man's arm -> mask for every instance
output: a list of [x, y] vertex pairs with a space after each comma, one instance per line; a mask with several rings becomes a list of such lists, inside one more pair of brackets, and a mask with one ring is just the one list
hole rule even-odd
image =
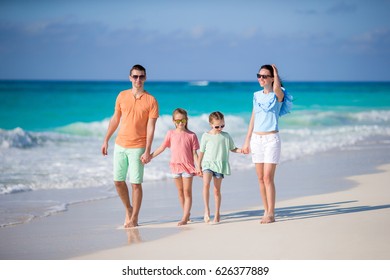
[[105, 136], [103, 144], [101, 148], [102, 153], [104, 156], [108, 154], [108, 143], [111, 137], [118, 127], [120, 122], [121, 115], [120, 111], [115, 111], [114, 114], [110, 120], [106, 135]]
[[151, 158], [150, 151], [151, 153], [151, 148], [154, 137], [155, 127], [157, 119], [158, 118], [149, 118], [148, 120], [147, 127], [146, 146], [144, 154], [141, 157], [141, 161], [145, 164], [149, 162], [150, 162]]

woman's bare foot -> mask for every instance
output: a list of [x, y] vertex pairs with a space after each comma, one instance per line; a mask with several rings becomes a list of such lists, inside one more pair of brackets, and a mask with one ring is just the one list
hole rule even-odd
[[261, 218], [260, 222], [261, 224], [266, 223], [267, 219], [267, 218], [269, 215], [267, 211], [264, 211], [263, 216]]
[[220, 221], [220, 215], [218, 214], [216, 215], [215, 216], [213, 222], [214, 223], [219, 223]]
[[273, 215], [269, 215], [265, 216], [262, 218], [260, 223], [263, 224], [267, 224], [276, 222], [275, 221], [275, 219]]
[[204, 221], [205, 223], [209, 223], [210, 222], [210, 218], [209, 214], [205, 213], [204, 216]]

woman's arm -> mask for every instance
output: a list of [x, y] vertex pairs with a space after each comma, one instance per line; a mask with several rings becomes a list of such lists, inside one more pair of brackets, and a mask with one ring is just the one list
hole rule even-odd
[[284, 98], [284, 93], [281, 87], [280, 76], [279, 78], [277, 67], [276, 69], [276, 65], [272, 64], [273, 69], [274, 81], [273, 86], [273, 90], [275, 93], [277, 97], [279, 102], [282, 102]]
[[252, 111], [252, 113], [248, 128], [248, 131], [246, 137], [245, 142], [242, 148], [242, 152], [245, 154], [247, 154], [249, 153], [249, 149], [250, 141], [254, 127], [254, 111]]

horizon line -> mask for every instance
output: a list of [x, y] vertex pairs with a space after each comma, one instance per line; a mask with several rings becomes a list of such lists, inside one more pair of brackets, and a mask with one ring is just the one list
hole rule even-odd
[[[129, 82], [129, 80], [112, 80], [106, 79], [108, 80], [102, 79], [101, 80], [95, 79], [4, 79], [0, 78], [0, 82]], [[197, 83], [201, 82], [214, 83], [257, 83], [257, 80], [210, 80], [203, 79], [191, 80], [166, 80], [155, 79], [151, 80], [147, 80], [147, 83], [152, 82], [176, 82], [181, 83], [179, 82]], [[282, 79], [283, 82], [290, 82], [295, 83], [293, 82], [313, 83], [328, 82], [333, 83], [331, 82], [350, 83], [369, 83], [373, 82], [384, 83], [390, 82], [390, 80], [290, 80]]]

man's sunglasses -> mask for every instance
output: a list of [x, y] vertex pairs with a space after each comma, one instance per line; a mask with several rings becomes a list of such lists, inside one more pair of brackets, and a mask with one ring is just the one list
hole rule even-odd
[[140, 80], [144, 80], [145, 79], [145, 75], [132, 75], [131, 77], [135, 80], [137, 80], [139, 77]]

